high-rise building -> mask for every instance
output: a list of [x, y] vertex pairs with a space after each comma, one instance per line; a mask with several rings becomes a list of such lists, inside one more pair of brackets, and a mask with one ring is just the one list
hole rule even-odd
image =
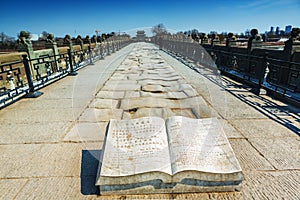
[[290, 33], [292, 29], [292, 25], [287, 25], [285, 28], [285, 33]]
[[279, 35], [280, 31], [280, 27], [278, 25], [276, 28], [275, 34], [278, 35]]

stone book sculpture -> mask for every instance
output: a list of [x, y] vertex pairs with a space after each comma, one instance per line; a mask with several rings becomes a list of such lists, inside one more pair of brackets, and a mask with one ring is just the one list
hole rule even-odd
[[241, 168], [222, 128], [217, 118], [193, 119], [180, 116], [175, 116], [165, 120], [158, 117], [146, 117], [128, 120], [110, 120], [107, 130], [100, 159], [96, 185], [100, 187], [100, 194], [134, 194], [167, 193], [204, 192], [219, 191], [233, 191], [240, 190], [241, 184], [243, 177]]

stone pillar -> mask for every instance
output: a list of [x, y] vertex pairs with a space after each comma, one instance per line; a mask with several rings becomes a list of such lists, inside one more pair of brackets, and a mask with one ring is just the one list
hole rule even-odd
[[93, 64], [93, 55], [91, 41], [90, 37], [87, 35], [84, 40], [84, 43], [87, 44], [88, 44], [88, 51], [90, 62], [90, 64]]
[[97, 43], [97, 36], [95, 35], [94, 34], [92, 38], [91, 39], [92, 44], [93, 43]]
[[231, 47], [236, 46], [236, 41], [237, 43], [236, 38], [233, 33], [229, 33], [227, 36], [226, 41], [226, 47], [230, 48]]
[[70, 35], [65, 35], [64, 42], [63, 41], [64, 46], [68, 46], [72, 54], [73, 51], [73, 47], [72, 42]]
[[219, 45], [220, 43], [219, 36], [215, 35], [217, 34], [212, 34], [211, 43], [212, 48], [214, 45]]
[[35, 54], [33, 49], [32, 42], [30, 40], [30, 34], [26, 31], [21, 31], [19, 35], [19, 37], [17, 41], [18, 47], [18, 51], [21, 52], [27, 52], [27, 53], [29, 57], [29, 59], [33, 59], [35, 58]]
[[55, 62], [55, 70], [58, 71], [59, 71], [59, 67], [58, 60], [59, 56], [58, 56], [59, 54], [57, 46], [57, 44], [54, 40], [54, 35], [55, 34], [52, 33], [48, 34], [45, 46], [47, 50], [48, 49], [52, 49], [53, 53], [53, 57]]
[[248, 45], [247, 47], [249, 55], [251, 53], [253, 49], [257, 48], [261, 48], [262, 46], [262, 37], [258, 34], [258, 30], [256, 29], [252, 29], [250, 32], [251, 35], [249, 39], [248, 40]]
[[201, 45], [204, 44], [208, 43], [207, 39], [208, 41], [208, 39], [207, 35], [204, 33], [203, 32], [200, 36], [200, 41], [199, 41]]
[[293, 61], [292, 55], [296, 52], [300, 52], [300, 28], [293, 28], [291, 34], [290, 39], [285, 42], [284, 51], [285, 56], [286, 54], [286, 59], [289, 61]]
[[201, 40], [201, 44], [208, 44], [209, 42], [208, 41], [208, 37], [205, 35]]
[[79, 34], [76, 39], [76, 44], [79, 45], [80, 45], [82, 51], [83, 49], [83, 41], [81, 36]]
[[[293, 28], [291, 32], [291, 35], [289, 39], [285, 42], [284, 51], [285, 57], [287, 61], [295, 62], [299, 62], [299, 56], [295, 57], [294, 54], [297, 52], [300, 52], [300, 28]], [[299, 86], [300, 84], [300, 79], [298, 78], [293, 80], [293, 84]], [[297, 86], [296, 92], [300, 92], [300, 88], [298, 87]], [[292, 68], [296, 68], [298, 67], [294, 65]], [[298, 53], [296, 54], [299, 55]]]
[[88, 45], [91, 46], [91, 42], [92, 44], [90, 37], [87, 35], [84, 40], [85, 45], [86, 44], [90, 44]]

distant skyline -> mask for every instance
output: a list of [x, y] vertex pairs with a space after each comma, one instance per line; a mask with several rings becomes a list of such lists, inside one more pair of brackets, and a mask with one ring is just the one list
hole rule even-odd
[[286, 25], [291, 25], [294, 27], [300, 27], [300, 0], [230, 0], [190, 1], [153, 0], [151, 1], [134, 0], [126, 1], [101, 1], [97, 0], [77, 1], [21, 1], [17, 0], [15, 1], [3, 1], [0, 5], [0, 32], [4, 32], [5, 34], [16, 38], [18, 34], [21, 30], [26, 30], [34, 34], [40, 34], [44, 31], [52, 33], [57, 37], [62, 37], [68, 34], [75, 38], [78, 35], [86, 36], [95, 34], [95, 30], [101, 30], [100, 34], [114, 32], [129, 32], [138, 29], [150, 29], [154, 26], [161, 23], [169, 30], [175, 32], [196, 29], [202, 32], [208, 33], [211, 31], [241, 33], [248, 29], [257, 28], [260, 32], [269, 31], [271, 26], [275, 27], [279, 26], [281, 30], [284, 30]]

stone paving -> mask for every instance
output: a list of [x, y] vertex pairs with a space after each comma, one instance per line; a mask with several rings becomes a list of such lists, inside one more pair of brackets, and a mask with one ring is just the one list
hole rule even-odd
[[[1, 152], [0, 165], [0, 199], [95, 199], [100, 198], [129, 199], [154, 198], [177, 199], [299, 199], [300, 193], [300, 143], [299, 132], [300, 126], [299, 109], [294, 108], [263, 95], [258, 97], [249, 92], [246, 87], [229, 79], [217, 75], [207, 70], [199, 69], [201, 75], [174, 59], [151, 44], [145, 43], [136, 43], [130, 45], [98, 62], [80, 70], [76, 77], [69, 76], [42, 89], [43, 95], [36, 99], [23, 99], [0, 111], [0, 148]], [[241, 192], [223, 193], [171, 194], [149, 195], [99, 196], [95, 183], [99, 156], [101, 152], [106, 126], [109, 119], [129, 119], [147, 116], [159, 116], [165, 118], [175, 115], [179, 115], [195, 118], [217, 117], [222, 121], [224, 130], [241, 165], [245, 178]]]

